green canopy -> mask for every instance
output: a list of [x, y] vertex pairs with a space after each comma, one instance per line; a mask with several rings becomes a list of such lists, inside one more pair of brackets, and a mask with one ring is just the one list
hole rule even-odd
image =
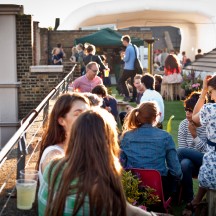
[[[75, 39], [75, 44], [82, 43], [82, 44], [87, 43], [94, 44], [92, 45], [99, 46], [110, 46], [114, 47], [121, 46], [122, 44], [121, 40], [122, 34], [118, 33], [118, 32], [113, 30], [109, 28], [105, 28], [97, 32], [77, 39]], [[131, 39], [132, 43], [138, 45], [136, 46], [140, 46], [144, 45], [144, 41], [138, 38], [136, 38], [132, 37]]]

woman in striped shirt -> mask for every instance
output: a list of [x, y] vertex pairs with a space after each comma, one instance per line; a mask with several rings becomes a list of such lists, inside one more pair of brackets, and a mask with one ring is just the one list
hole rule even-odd
[[203, 155], [207, 150], [207, 142], [206, 131], [205, 127], [201, 126], [202, 127], [196, 127], [192, 120], [192, 116], [193, 110], [199, 98], [200, 93], [196, 92], [192, 92], [190, 96], [184, 101], [184, 106], [186, 114], [186, 118], [180, 123], [178, 133], [178, 143], [179, 147], [177, 151], [183, 174], [182, 184], [183, 188], [183, 199], [187, 202], [191, 202], [193, 199], [193, 183], [192, 178], [196, 176], [197, 178], [199, 171], [199, 169], [202, 164]]

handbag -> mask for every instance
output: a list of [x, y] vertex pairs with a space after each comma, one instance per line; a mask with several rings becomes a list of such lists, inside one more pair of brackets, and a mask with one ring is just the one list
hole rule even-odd
[[143, 74], [143, 69], [142, 65], [140, 61], [137, 57], [137, 53], [135, 48], [134, 45], [132, 45], [134, 49], [135, 53], [135, 58], [136, 56], [134, 63], [134, 68], [137, 74]]

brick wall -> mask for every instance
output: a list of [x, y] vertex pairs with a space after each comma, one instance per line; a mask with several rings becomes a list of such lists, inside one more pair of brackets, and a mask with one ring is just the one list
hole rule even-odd
[[[30, 15], [17, 15], [16, 19], [17, 41], [17, 80], [22, 83], [18, 91], [18, 118], [21, 119], [25, 117], [32, 109], [36, 108], [39, 104], [52, 89], [65, 77], [67, 73], [71, 71], [73, 64], [69, 63], [65, 66], [65, 70], [62, 72], [30, 72], [30, 68], [33, 64], [33, 58], [36, 62], [36, 60], [33, 56], [33, 49], [35, 53], [37, 49], [37, 42], [32, 49], [32, 21]], [[44, 38], [46, 39], [42, 41], [43, 44], [47, 44], [47, 37]], [[79, 70], [79, 66], [78, 66], [74, 75], [78, 74]], [[40, 31], [47, 33], [47, 30], [41, 28]], [[37, 24], [33, 28], [37, 30]]]
[[[97, 31], [93, 30], [87, 30], [83, 31], [81, 30], [61, 31], [49, 31], [46, 29], [41, 29], [40, 35], [41, 39], [41, 60], [42, 64], [49, 64], [50, 62], [52, 49], [57, 46], [56, 45], [57, 43], [61, 43], [63, 45], [64, 51], [66, 55], [65, 61], [69, 61], [69, 59], [71, 55], [71, 48], [73, 47], [75, 38], [76, 39], [93, 33]], [[151, 38], [153, 34], [149, 31], [150, 32], [127, 30], [128, 31], [123, 30], [125, 31], [118, 31], [122, 34], [129, 34], [130, 36], [137, 37], [142, 39]]]
[[[28, 80], [29, 74], [29, 68], [32, 64], [33, 63], [32, 52], [32, 43], [31, 26], [32, 22], [31, 17], [30, 15], [17, 15], [16, 18], [16, 29], [17, 35], [16, 33], [17, 41], [17, 80], [21, 82], [21, 86], [18, 91], [18, 118], [20, 119], [24, 117], [29, 111], [32, 107], [32, 106], [31, 102], [34, 97], [31, 93], [29, 79]], [[26, 95], [28, 94], [29, 96]]]

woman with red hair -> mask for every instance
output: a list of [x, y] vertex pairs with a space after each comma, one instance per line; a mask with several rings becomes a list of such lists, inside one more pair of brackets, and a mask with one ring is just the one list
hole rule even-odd
[[164, 75], [162, 83], [181, 83], [183, 79], [181, 75], [181, 66], [180, 62], [175, 54], [172, 54], [168, 55], [165, 61], [165, 68], [164, 66], [165, 75]]

